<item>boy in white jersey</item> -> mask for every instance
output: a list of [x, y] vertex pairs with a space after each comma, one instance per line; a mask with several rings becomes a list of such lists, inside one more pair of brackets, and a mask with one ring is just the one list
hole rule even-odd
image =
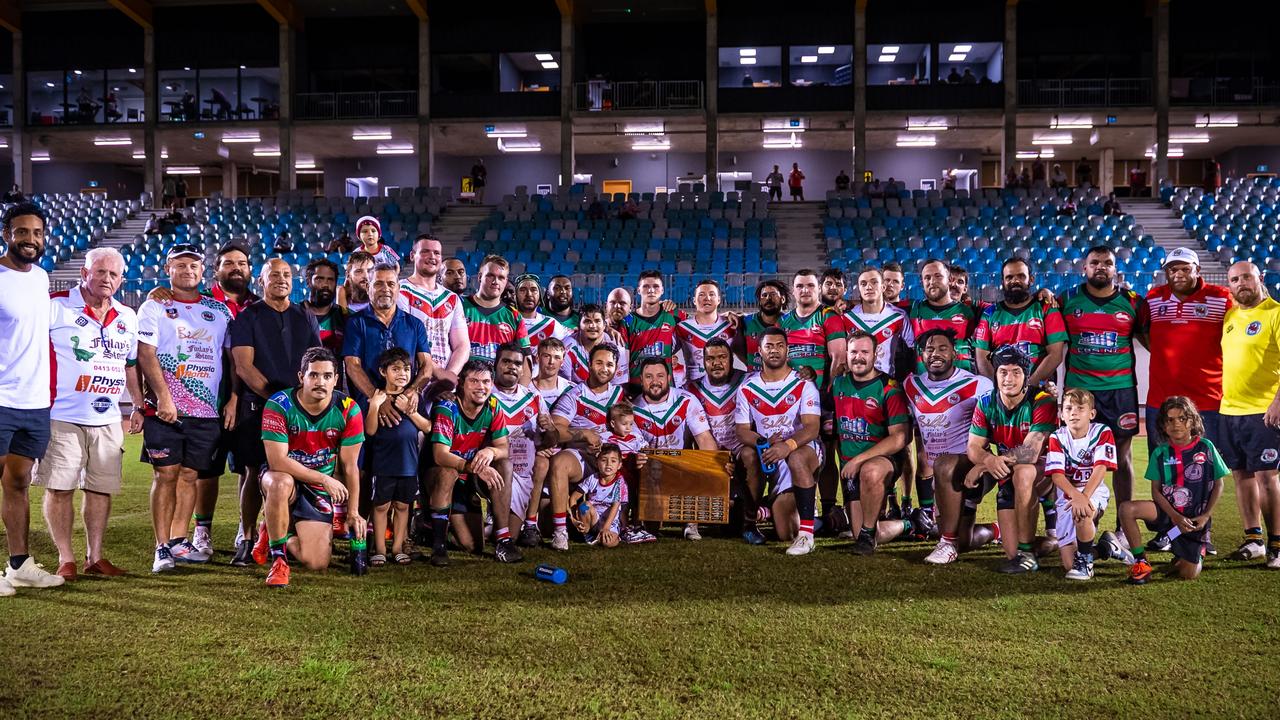
[[[741, 457], [747, 470], [747, 483], [756, 497], [761, 497], [763, 480], [770, 479], [770, 510], [779, 539], [784, 542], [794, 540], [787, 551], [788, 556], [812, 553], [817, 474], [822, 464], [822, 446], [817, 440], [820, 427], [821, 411], [819, 394], [813, 383], [803, 379], [787, 365], [788, 347], [786, 332], [779, 328], [766, 328], [760, 339], [761, 372], [750, 376], [739, 388], [736, 395], [734, 417], [738, 438], [746, 448], [757, 449], [763, 440], [768, 440], [769, 447], [758, 452], [743, 452]], [[770, 465], [775, 467], [772, 473], [765, 471]]]
[[575, 511], [575, 524], [590, 544], [600, 543], [606, 547], [615, 547], [619, 544], [623, 531], [623, 520], [629, 500], [628, 487], [621, 474], [622, 454], [617, 445], [607, 442], [601, 447], [596, 459], [597, 473], [585, 478], [571, 497], [571, 505]]
[[675, 328], [679, 346], [684, 355], [685, 379], [684, 387], [688, 387], [705, 376], [703, 353], [708, 343], [714, 340], [731, 341], [735, 332], [735, 322], [732, 317], [719, 314], [721, 295], [719, 284], [715, 280], [704, 279], [695, 287], [693, 316], [680, 321]]
[[526, 547], [538, 547], [541, 543], [541, 535], [538, 529], [538, 518], [542, 503], [542, 490], [550, 461], [539, 453], [540, 448], [552, 448], [556, 439], [554, 426], [538, 393], [531, 388], [518, 384], [525, 360], [523, 349], [516, 343], [508, 343], [498, 347], [496, 370], [494, 377], [494, 396], [497, 400], [499, 413], [507, 428], [512, 487], [508, 525], [511, 534], [517, 537], [517, 544]]
[[1093, 577], [1096, 524], [1105, 510], [1110, 493], [1104, 481], [1107, 473], [1116, 469], [1116, 448], [1111, 429], [1093, 421], [1096, 414], [1093, 394], [1084, 389], [1072, 388], [1064, 392], [1061, 416], [1065, 425], [1049, 436], [1044, 473], [1050, 476], [1057, 490], [1057, 535], [1063, 567], [1070, 567], [1065, 577], [1072, 580], [1088, 580]]

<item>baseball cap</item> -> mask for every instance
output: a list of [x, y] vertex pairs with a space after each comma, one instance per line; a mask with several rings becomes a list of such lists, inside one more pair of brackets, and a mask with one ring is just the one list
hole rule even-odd
[[181, 243], [173, 246], [166, 255], [166, 262], [181, 257], [188, 256], [203, 260], [205, 254], [191, 244], [185, 243]]
[[229, 252], [238, 251], [244, 254], [248, 257], [250, 253], [243, 243], [233, 240], [229, 240], [220, 247], [216, 253], [216, 257], [220, 258]]
[[1166, 257], [1161, 267], [1165, 267], [1172, 263], [1179, 262], [1200, 266], [1200, 261], [1197, 252], [1190, 248], [1186, 247], [1178, 247], [1171, 251]]

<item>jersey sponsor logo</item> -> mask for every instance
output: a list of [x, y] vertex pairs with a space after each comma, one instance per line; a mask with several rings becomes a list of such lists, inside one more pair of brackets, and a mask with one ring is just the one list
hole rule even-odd
[[1124, 323], [1128, 323], [1132, 322], [1132, 319], [1128, 313], [1122, 312], [1116, 312], [1114, 316], [1118, 322]]
[[177, 308], [166, 308], [165, 311], [166, 316], [171, 319], [177, 319], [179, 315]]
[[201, 313], [202, 319], [206, 322], [213, 322], [216, 316], [210, 311], [206, 310]]
[[1108, 353], [1116, 350], [1119, 346], [1119, 334], [1115, 332], [1101, 332], [1085, 331], [1080, 333], [1080, 339], [1078, 347], [1082, 353]]
[[113, 399], [106, 397], [98, 397], [93, 400], [90, 405], [94, 411], [100, 414], [103, 414], [107, 412], [113, 407], [115, 403]]
[[1203, 478], [1204, 466], [1200, 464], [1193, 464], [1188, 466], [1184, 470], [1184, 475], [1187, 480], [1195, 482], [1200, 480]]
[[1136, 413], [1123, 413], [1118, 419], [1118, 424], [1121, 430], [1133, 430], [1137, 428], [1138, 424]]
[[102, 375], [82, 375], [77, 378], [75, 387], [76, 391], [88, 394], [111, 395], [120, 395], [126, 382], [123, 377], [114, 377]]
[[1253, 321], [1247, 326], [1246, 331], [1246, 335], [1251, 336], [1257, 335], [1261, 329], [1261, 323], [1258, 321]]
[[75, 324], [81, 327], [86, 327], [88, 324], [88, 319], [82, 316], [75, 319]]
[[1277, 461], [1278, 457], [1278, 453], [1276, 449], [1272, 448], [1268, 448], [1263, 450], [1260, 457], [1263, 463], [1272, 463]]

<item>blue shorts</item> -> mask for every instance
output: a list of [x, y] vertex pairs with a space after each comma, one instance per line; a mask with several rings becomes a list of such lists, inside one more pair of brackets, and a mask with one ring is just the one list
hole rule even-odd
[[43, 458], [50, 440], [51, 425], [49, 408], [37, 409], [16, 409], [0, 407], [0, 458], [11, 453], [36, 460]]

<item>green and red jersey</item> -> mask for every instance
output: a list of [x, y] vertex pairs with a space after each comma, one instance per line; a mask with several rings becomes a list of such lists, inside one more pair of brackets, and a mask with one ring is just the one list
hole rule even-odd
[[1034, 432], [1052, 433], [1056, 428], [1058, 415], [1056, 398], [1043, 392], [1026, 393], [1020, 402], [1012, 408], [1006, 407], [997, 389], [980, 398], [974, 410], [970, 433], [986, 439], [996, 446], [999, 454], [1004, 454], [1023, 444], [1028, 434]]
[[[308, 468], [327, 476], [334, 477], [341, 447], [362, 444], [364, 422], [359, 407], [351, 398], [340, 392], [335, 391], [327, 408], [317, 415], [310, 415], [297, 400], [297, 388], [276, 393], [264, 404], [261, 435], [261, 440], [288, 444], [288, 457]], [[306, 483], [318, 490], [324, 491], [321, 486]]]
[[1215, 446], [1207, 439], [1195, 438], [1187, 447], [1175, 447], [1168, 443], [1160, 445], [1151, 454], [1145, 478], [1158, 484], [1161, 494], [1184, 517], [1197, 517], [1206, 511], [1215, 485], [1230, 472]]
[[1069, 340], [1062, 316], [1056, 308], [1049, 308], [1034, 300], [1021, 309], [1010, 308], [1004, 301], [985, 307], [974, 334], [974, 345], [976, 349], [992, 352], [1005, 345], [1012, 345], [1019, 348], [1036, 363], [1043, 357], [1049, 345]]
[[630, 377], [634, 381], [640, 377], [640, 363], [647, 357], [659, 357], [665, 360], [669, 371], [674, 372], [673, 359], [677, 345], [676, 329], [679, 323], [687, 318], [686, 313], [678, 310], [673, 314], [660, 309], [655, 315], [647, 316], [634, 312], [624, 317], [621, 324], [620, 332], [629, 352]]
[[1073, 287], [1058, 300], [1069, 337], [1069, 348], [1066, 357], [1066, 386], [1087, 389], [1093, 391], [1136, 387], [1134, 340], [1136, 334], [1145, 334], [1148, 314], [1145, 299], [1129, 289], [1117, 288], [1110, 296], [1103, 298], [1094, 297], [1082, 286]]
[[482, 307], [476, 303], [473, 297], [466, 297], [461, 300], [471, 346], [471, 358], [485, 360], [492, 364], [496, 362], [498, 347], [509, 342], [514, 342], [520, 345], [528, 355], [530, 343], [525, 324], [515, 307], [501, 303], [493, 308]]
[[499, 409], [497, 397], [490, 395], [474, 417], [468, 417], [461, 407], [461, 403], [451, 400], [441, 400], [436, 402], [431, 414], [432, 430], [430, 442], [447, 446], [451, 453], [466, 460], [471, 460], [480, 449], [491, 445], [492, 441], [509, 436], [507, 420]]
[[[918, 341], [915, 348], [917, 359], [922, 357], [923, 349], [918, 340], [922, 334], [935, 329], [948, 329], [954, 332], [956, 340], [955, 346], [956, 356], [954, 366], [962, 370], [976, 372], [976, 361], [974, 357], [973, 340], [979, 320], [979, 309], [973, 305], [959, 301], [948, 303], [938, 308], [925, 300], [919, 300], [911, 303], [907, 313], [913, 336]], [[921, 373], [926, 372], [922, 360], [918, 360], [916, 371]]]
[[827, 341], [834, 339], [841, 339], [845, 337], [844, 321], [831, 307], [820, 306], [811, 313], [803, 316], [795, 309], [784, 314], [779, 321], [779, 326], [787, 333], [789, 365], [797, 371], [805, 367], [811, 368], [815, 374], [815, 385], [820, 389], [825, 388], [825, 378], [828, 359]]
[[850, 374], [839, 375], [832, 382], [838, 436], [837, 451], [841, 462], [845, 463], [888, 437], [891, 426], [910, 422], [910, 415], [905, 396], [900, 387], [893, 379], [881, 372], [874, 377], [863, 381], [854, 380]]
[[742, 332], [746, 357], [744, 359], [748, 372], [758, 372], [762, 367], [762, 361], [759, 355], [759, 348], [762, 335], [766, 328], [778, 326], [764, 323], [761, 319], [759, 312], [749, 314], [743, 318]]

